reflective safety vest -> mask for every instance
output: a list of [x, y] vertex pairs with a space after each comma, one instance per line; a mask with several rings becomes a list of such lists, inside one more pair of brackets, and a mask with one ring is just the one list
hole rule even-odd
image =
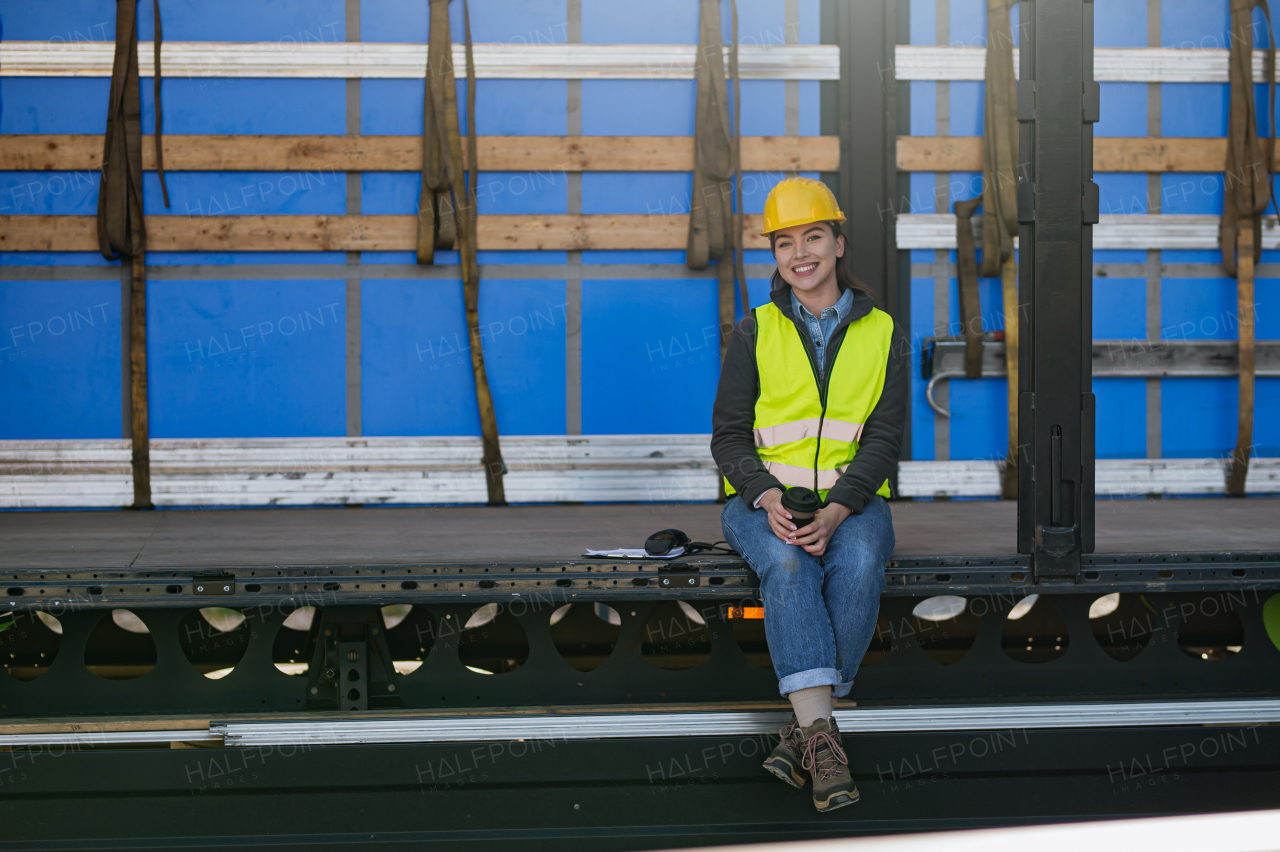
[[[886, 313], [874, 308], [867, 315], [849, 324], [826, 379], [825, 394], [818, 384], [818, 371], [801, 336], [803, 332], [772, 301], [753, 310], [757, 327], [756, 355], [760, 392], [755, 407], [754, 436], [758, 454], [767, 469], [786, 487], [801, 486], [815, 489], [824, 500], [830, 491], [857, 453], [863, 425], [880, 398], [884, 386], [894, 321]], [[876, 492], [886, 498], [890, 496], [887, 480]], [[735, 493], [726, 480], [726, 494]]]

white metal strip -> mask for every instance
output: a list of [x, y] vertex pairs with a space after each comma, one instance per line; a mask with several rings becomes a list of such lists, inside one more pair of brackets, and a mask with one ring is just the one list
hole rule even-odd
[[[1093, 249], [1215, 249], [1219, 247], [1219, 215], [1102, 215], [1098, 224], [1093, 226]], [[897, 245], [899, 249], [954, 249], [956, 245], [955, 217], [951, 214], [902, 214], [897, 219]], [[1264, 249], [1280, 249], [1280, 234], [1275, 217], [1265, 217], [1262, 240]], [[981, 218], [974, 217], [975, 231], [981, 240]]]
[[[1129, 497], [1150, 494], [1191, 495], [1224, 495], [1226, 479], [1226, 460], [1209, 458], [1205, 459], [1144, 459], [1098, 460], [1095, 466], [1095, 494], [1099, 497]], [[1000, 495], [999, 462], [982, 460], [967, 461], [904, 461], [899, 463], [899, 494], [908, 497], [995, 497]], [[1253, 458], [1250, 464], [1246, 484], [1247, 494], [1280, 494], [1280, 458]]]
[[[152, 498], [158, 506], [394, 504], [438, 504], [483, 503], [486, 496], [479, 437], [401, 438], [201, 439], [151, 441]], [[503, 438], [504, 458], [511, 472], [505, 481], [509, 499], [515, 502], [655, 502], [715, 500], [718, 482], [707, 435], [515, 436]], [[0, 441], [0, 508], [46, 508], [128, 506], [132, 500], [130, 441]]]
[[[1228, 83], [1228, 49], [1183, 47], [1179, 48], [1094, 48], [1094, 79], [1100, 82], [1177, 82]], [[895, 74], [897, 80], [984, 80], [986, 47], [898, 45], [895, 52]], [[1253, 55], [1254, 80], [1263, 80], [1263, 52], [1255, 51]], [[1019, 67], [1019, 50], [1014, 48], [1015, 76]]]
[[[174, 77], [367, 78], [424, 78], [428, 46], [423, 44], [361, 43], [275, 43], [165, 42], [162, 50], [163, 74]], [[480, 43], [473, 45], [477, 78], [570, 79], [692, 79], [697, 45], [593, 44], [526, 44]], [[110, 77], [115, 44], [108, 42], [65, 43], [5, 41], [0, 76], [49, 77]], [[740, 74], [743, 79], [839, 80], [839, 47], [834, 45], [743, 45], [740, 49]], [[153, 42], [139, 42], [140, 76], [153, 76]], [[454, 67], [464, 67], [463, 46], [454, 44]]]
[[[789, 713], [755, 711], [616, 714], [472, 716], [321, 722], [241, 722], [211, 723], [211, 732], [222, 737], [229, 748], [289, 744], [331, 745], [364, 743], [509, 741], [514, 740], [586, 740], [620, 738], [774, 735], [788, 721]], [[1254, 700], [1246, 701], [1157, 702], [956, 707], [861, 708], [834, 713], [842, 733], [924, 732], [1199, 725], [1253, 725], [1280, 722], [1280, 701]]]
[[[169, 439], [152, 441], [152, 488], [157, 506], [220, 506], [451, 503], [478, 503], [486, 500], [478, 437], [402, 438]], [[715, 500], [718, 482], [707, 435], [515, 436], [504, 438], [509, 499], [519, 502], [567, 502], [590, 501], [653, 502]], [[129, 441], [45, 440], [41, 441], [0, 441], [0, 508], [112, 507], [132, 504]], [[1158, 494], [1223, 494], [1225, 486], [1224, 460], [1216, 459], [1098, 460], [1096, 467], [1096, 491], [1099, 496]], [[998, 462], [980, 461], [904, 461], [899, 464], [899, 490], [904, 497], [999, 495]], [[1280, 493], [1280, 459], [1255, 457], [1250, 466], [1246, 490], [1252, 494]]]

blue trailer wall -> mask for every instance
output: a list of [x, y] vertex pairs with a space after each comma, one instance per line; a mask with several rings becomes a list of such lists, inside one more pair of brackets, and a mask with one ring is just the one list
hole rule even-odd
[[[154, 252], [149, 253], [148, 346], [152, 438], [207, 438], [479, 435], [459, 279], [395, 271], [415, 260], [413, 252]], [[706, 434], [718, 375], [716, 280], [683, 275], [684, 251], [481, 251], [480, 325], [500, 430], [505, 435]], [[0, 360], [0, 440], [128, 438], [119, 266], [93, 253], [0, 253]], [[166, 134], [418, 136], [422, 131], [422, 79], [249, 79], [170, 77], [162, 82]], [[696, 93], [692, 79], [483, 79], [477, 82], [475, 128], [480, 135], [691, 136]], [[169, 172], [167, 210], [154, 172], [144, 176], [146, 213], [160, 216], [413, 214], [421, 181], [414, 172], [342, 172]], [[364, 0], [349, 32], [347, 0], [161, 0], [166, 41], [252, 42], [426, 42], [427, 0]], [[1154, 425], [1146, 379], [1096, 379], [1099, 459], [1223, 457], [1235, 444], [1236, 380], [1164, 378]], [[949, 382], [950, 420], [943, 424], [925, 402], [918, 343], [929, 335], [959, 331], [957, 280], [913, 276], [904, 323], [914, 341], [911, 460], [1003, 459], [1007, 444], [1004, 379]], [[580, 0], [581, 20], [571, 28], [565, 0], [471, 0], [472, 37], [479, 43], [693, 44], [698, 40], [696, 0]], [[477, 183], [480, 214], [639, 214], [688, 212], [692, 175], [687, 172], [490, 172]], [[1165, 277], [1151, 306], [1146, 278], [1108, 275], [1094, 278], [1094, 338], [1147, 340], [1153, 315], [1160, 339], [1235, 339], [1235, 280], [1211, 277]], [[1220, 83], [1103, 83], [1099, 137], [1221, 137], [1226, 133], [1227, 86]], [[100, 134], [105, 126], [109, 81], [103, 77], [0, 77], [0, 134]], [[1095, 4], [1098, 47], [1224, 47], [1229, 20], [1227, 0], [1160, 0], [1158, 28], [1145, 0], [1109, 0]], [[1097, 174], [1104, 215], [1221, 213], [1222, 174]], [[111, 0], [0, 0], [4, 41], [112, 42], [116, 4]], [[742, 134], [819, 136], [823, 126], [821, 82], [742, 81]], [[984, 88], [979, 80], [901, 82], [912, 136], [979, 136], [983, 130]], [[0, 214], [93, 215], [100, 177], [95, 171], [0, 172]], [[984, 45], [987, 26], [984, 0], [908, 0], [911, 45]], [[777, 0], [738, 0], [741, 44], [821, 43], [821, 0], [799, 0], [797, 24], [788, 30], [786, 4]], [[981, 192], [981, 173], [910, 173], [904, 211], [939, 214]], [[1280, 379], [1260, 378], [1257, 387], [1254, 456], [1280, 456]], [[1280, 339], [1280, 279], [1257, 280], [1257, 338]], [[744, 210], [757, 213], [782, 173], [743, 174]], [[1003, 329], [1000, 282], [980, 283], [984, 328]], [[1161, 251], [1153, 259], [1166, 264], [1217, 264], [1217, 251]], [[1145, 250], [1096, 251], [1098, 264], [1148, 264]], [[912, 264], [955, 263], [955, 252], [915, 249]], [[142, 86], [144, 132], [154, 132], [155, 106], [149, 79]], [[753, 305], [767, 299], [768, 279], [754, 276], [748, 286]], [[139, 3], [141, 39], [153, 33], [151, 3]], [[460, 8], [452, 9], [453, 40], [462, 41]], [[436, 263], [456, 268], [457, 253], [442, 251]], [[747, 263], [769, 264], [768, 252], [749, 251]], [[1274, 121], [1260, 86], [1261, 122]], [[351, 264], [359, 264], [358, 290], [347, 282]]]
[[[1237, 381], [1229, 378], [1166, 378], [1161, 381], [1160, 428], [1149, 431], [1146, 379], [1097, 378], [1097, 458], [1220, 458], [1230, 454], [1236, 439]], [[1094, 126], [1096, 137], [1225, 137], [1228, 85], [1216, 83], [1101, 83], [1101, 121]], [[950, 381], [950, 421], [946, 441], [935, 440], [935, 415], [924, 400], [925, 382], [917, 368], [913, 385], [912, 459], [1003, 459], [1008, 442], [1004, 379]], [[1160, 0], [1158, 42], [1149, 41], [1147, 0], [1109, 0], [1094, 4], [1096, 47], [1226, 48], [1230, 9], [1226, 0]], [[1163, 174], [1153, 198], [1146, 174], [1096, 174], [1102, 214], [1222, 214], [1223, 174]], [[1162, 278], [1157, 307], [1161, 340], [1236, 339], [1236, 283], [1233, 278]], [[983, 125], [983, 83], [978, 81], [913, 81], [909, 84], [911, 136], [981, 136]], [[986, 4], [975, 0], [910, 0], [910, 44], [985, 45]], [[1093, 280], [1094, 339], [1148, 339], [1146, 279], [1100, 277]], [[911, 324], [915, 340], [935, 332], [959, 334], [958, 281], [950, 279], [949, 293], [939, 294], [935, 278], [913, 278]], [[954, 202], [981, 194], [981, 173], [911, 173], [908, 206], [913, 213], [949, 212]], [[1257, 379], [1253, 455], [1280, 456], [1280, 378]], [[1257, 339], [1280, 339], [1280, 279], [1258, 278], [1256, 284]], [[980, 291], [985, 330], [1003, 330], [1000, 281], [982, 280]], [[1161, 263], [1221, 264], [1218, 251], [1157, 251]], [[1147, 251], [1097, 250], [1095, 264], [1146, 264]], [[1148, 128], [1148, 97], [1159, 97], [1159, 126]], [[912, 250], [914, 264], [934, 264], [934, 250]], [[1266, 27], [1258, 11], [1255, 45], [1266, 44]], [[1257, 86], [1259, 110], [1269, 120], [1264, 86]], [[936, 317], [940, 294], [949, 306], [949, 318]], [[1280, 251], [1263, 251], [1262, 263], [1280, 262]], [[1018, 40], [1017, 5], [1011, 18], [1015, 44]], [[939, 6], [949, 7], [949, 16], [940, 27]], [[1159, 444], [1148, 447], [1148, 435], [1159, 434]], [[948, 115], [947, 127], [938, 128], [938, 116]]]
[[[174, 253], [154, 251], [148, 265], [171, 268], [167, 278], [148, 282], [152, 438], [343, 436], [347, 433], [345, 252]], [[683, 269], [683, 251], [589, 251], [581, 255], [581, 431], [588, 434], [707, 433], [718, 372], [715, 280], [592, 274], [620, 264]], [[120, 284], [117, 280], [76, 281], [0, 280], [0, 320], [7, 329], [94, 307], [96, 324], [57, 340], [52, 334], [10, 341], [0, 391], [11, 402], [0, 421], [0, 438], [127, 438], [121, 415]], [[379, 276], [361, 280], [360, 335], [361, 432], [365, 435], [479, 435], [459, 281]], [[566, 281], [544, 269], [565, 267], [567, 252], [480, 252], [480, 264], [507, 270], [481, 283], [480, 326], [502, 434], [554, 435], [566, 433]], [[421, 135], [423, 81], [367, 78], [358, 82], [359, 115], [348, 115], [347, 81], [320, 79], [164, 79], [164, 132], [168, 134], [314, 134]], [[420, 177], [412, 172], [362, 174], [352, 194], [343, 173], [169, 171], [170, 208], [164, 209], [157, 176], [147, 172], [145, 207], [150, 215], [187, 216], [266, 214], [412, 214], [417, 210]], [[236, 0], [215, 5], [163, 0], [165, 41], [342, 42], [348, 38], [343, 1]], [[693, 135], [694, 82], [661, 80], [583, 80], [577, 121], [584, 135]], [[0, 78], [0, 133], [102, 133], [110, 81], [104, 78]], [[476, 130], [482, 135], [566, 135], [570, 122], [567, 81], [481, 79], [477, 84]], [[583, 0], [581, 41], [606, 44], [697, 43], [697, 4], [683, 0], [639, 4]], [[115, 3], [110, 0], [2, 1], [0, 9], [4, 40], [108, 41], [114, 38]], [[687, 212], [690, 173], [588, 173], [581, 175], [571, 206], [585, 213]], [[564, 0], [472, 0], [472, 31], [476, 42], [563, 43], [568, 37]], [[0, 173], [0, 213], [92, 215], [96, 210], [97, 173]], [[480, 214], [565, 214], [571, 207], [567, 174], [486, 172], [477, 187]], [[426, 0], [365, 0], [360, 11], [360, 39], [366, 42], [426, 42]], [[742, 133], [779, 136], [786, 132], [785, 82], [744, 80]], [[784, 4], [770, 0], [739, 0], [741, 42], [779, 44], [786, 40]], [[5, 253], [0, 262], [9, 266], [114, 266], [94, 254]], [[799, 82], [800, 134], [820, 133], [819, 82]], [[758, 212], [779, 174], [749, 174], [744, 177], [745, 209]], [[819, 42], [819, 0], [800, 0], [799, 42]], [[414, 263], [411, 252], [363, 252], [364, 266]], [[217, 271], [247, 264], [280, 268], [259, 278], [221, 277]], [[143, 84], [144, 133], [154, 130], [154, 103], [149, 79]], [[141, 39], [153, 33], [151, 4], [139, 4]], [[752, 298], [765, 299], [767, 280], [752, 281]], [[452, 9], [455, 42], [462, 40], [460, 9]], [[642, 404], [659, 393], [679, 402], [661, 406]], [[437, 264], [457, 263], [456, 252], [438, 252]], [[748, 261], [767, 262], [768, 253], [754, 251]], [[311, 266], [303, 278], [292, 267]]]

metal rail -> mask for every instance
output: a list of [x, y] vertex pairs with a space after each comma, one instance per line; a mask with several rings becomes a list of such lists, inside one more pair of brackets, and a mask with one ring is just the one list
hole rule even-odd
[[[12, 612], [137, 608], [234, 607], [370, 604], [611, 601], [616, 600], [694, 600], [735, 601], [758, 596], [758, 579], [743, 561], [727, 557], [690, 559], [672, 563], [650, 560], [505, 563], [281, 567], [233, 567], [195, 571], [181, 568], [122, 571], [10, 571], [0, 579], [0, 606]], [[1280, 588], [1280, 552], [1202, 553], [1097, 554], [1084, 556], [1078, 582], [1043, 586], [1034, 578], [1028, 556], [896, 556], [886, 565], [887, 595], [1051, 593], [1185, 591]]]
[[218, 743], [222, 741], [222, 735], [209, 729], [168, 730], [91, 732], [82, 731], [0, 735], [0, 747], [11, 748], [57, 745], [84, 747], [119, 745], [167, 744], [173, 742], [203, 742]]
[[[1116, 341], [1094, 341], [1092, 345], [1092, 375], [1096, 378], [1140, 378], [1233, 377], [1238, 375], [1238, 343], [1234, 341], [1200, 340]], [[922, 374], [927, 381], [926, 398], [931, 408], [941, 416], [949, 417], [951, 413], [936, 401], [935, 388], [940, 381], [965, 377], [964, 362], [965, 343], [963, 337], [927, 337], [922, 344]], [[982, 377], [1005, 377], [1004, 342], [989, 334], [984, 341], [982, 356]], [[1280, 341], [1258, 341], [1256, 355], [1258, 376], [1273, 377], [1280, 376]]]
[[[585, 740], [637, 738], [770, 736], [788, 722], [789, 713], [765, 711], [717, 712], [688, 711], [652, 713], [496, 714], [332, 721], [212, 721], [207, 729], [128, 731], [75, 731], [0, 735], [0, 747], [139, 745], [179, 742], [205, 742], [234, 747], [258, 747], [288, 745], [343, 745], [381, 743], [432, 743], [543, 740]], [[1256, 725], [1280, 723], [1280, 700], [1226, 700], [1022, 705], [877, 707], [837, 710], [835, 716], [844, 733], [939, 732], [1009, 729], [1062, 729], [1207, 725]]]
[[[684, 712], [674, 713], [478, 716], [324, 722], [238, 722], [212, 723], [209, 729], [229, 746], [250, 747], [297, 744], [322, 745], [411, 742], [478, 742], [504, 740], [585, 740], [627, 738], [753, 736], [773, 734], [789, 720], [788, 712]], [[971, 731], [975, 730], [1140, 727], [1180, 725], [1254, 725], [1280, 722], [1280, 700], [1152, 702], [1135, 703], [865, 708], [836, 711], [835, 716], [842, 732], [858, 733]]]
[[[709, 559], [670, 563], [639, 561], [630, 564], [558, 563], [495, 563], [487, 565], [341, 566], [311, 568], [230, 568], [220, 572], [162, 571], [94, 572], [71, 572], [71, 580], [55, 587], [48, 576], [7, 575], [7, 582], [27, 584], [0, 589], [11, 612], [43, 608], [106, 609], [133, 607], [296, 605], [350, 603], [465, 603], [636, 599], [736, 600], [757, 595], [758, 580], [746, 564], [734, 559]], [[1086, 586], [1099, 591], [1223, 590], [1237, 587], [1280, 588], [1280, 553], [1179, 553], [1101, 554], [1085, 556], [1080, 583], [1034, 589], [1043, 592], [1076, 593]], [[1027, 556], [909, 556], [894, 557], [886, 566], [888, 595], [968, 592], [1004, 592], [1034, 585]], [[682, 567], [692, 569], [680, 585], [662, 585]], [[269, 572], [280, 582], [252, 583]], [[689, 575], [696, 583], [683, 585]]]

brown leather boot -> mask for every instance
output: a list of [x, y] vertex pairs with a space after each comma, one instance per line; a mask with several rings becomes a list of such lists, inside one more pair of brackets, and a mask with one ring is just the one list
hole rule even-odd
[[813, 781], [813, 800], [818, 812], [826, 812], [857, 802], [859, 794], [849, 771], [847, 757], [843, 749], [840, 735], [834, 717], [827, 720], [817, 719], [811, 726], [799, 729], [801, 752], [801, 767], [809, 772]]
[[797, 788], [803, 788], [807, 776], [801, 766], [801, 753], [798, 720], [793, 712], [789, 724], [780, 730], [780, 741], [762, 764], [765, 769], [786, 783]]

